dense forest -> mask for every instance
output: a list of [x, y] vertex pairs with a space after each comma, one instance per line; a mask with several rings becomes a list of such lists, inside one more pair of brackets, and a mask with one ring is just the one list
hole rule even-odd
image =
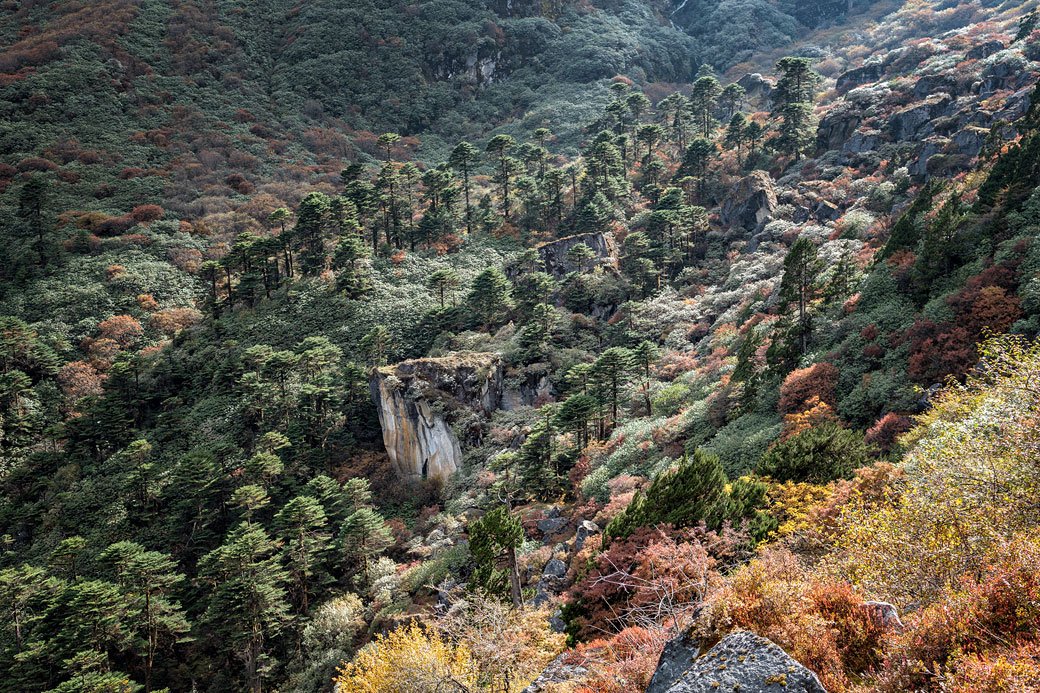
[[167, 691], [602, 693], [787, 690], [963, 693], [1040, 691], [1040, 532], [1036, 417], [1040, 410], [1040, 17], [1035, 2], [932, 0], [351, 0], [32, 0], [0, 2], [0, 692]]

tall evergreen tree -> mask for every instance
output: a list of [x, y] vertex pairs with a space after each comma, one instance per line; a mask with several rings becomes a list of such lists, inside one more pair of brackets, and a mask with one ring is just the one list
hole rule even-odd
[[[522, 605], [516, 550], [523, 542], [523, 529], [519, 521], [512, 516], [507, 506], [499, 506], [487, 512], [478, 520], [470, 524], [468, 530], [470, 551], [476, 566], [471, 578], [472, 585], [490, 594], [500, 594], [508, 589], [514, 608], [519, 609]], [[504, 556], [506, 563], [506, 571], [499, 569], [497, 564]]]
[[229, 533], [221, 546], [203, 557], [199, 564], [199, 574], [208, 584], [208, 603], [204, 618], [207, 629], [216, 644], [230, 647], [243, 664], [245, 683], [251, 693], [262, 693], [264, 680], [271, 676], [277, 662], [269, 653], [272, 641], [278, 636], [289, 621], [289, 609], [285, 589], [287, 574], [280, 564], [277, 553], [277, 545], [260, 526], [243, 521]]
[[471, 308], [478, 323], [486, 328], [496, 323], [511, 305], [510, 285], [508, 280], [498, 267], [491, 267], [481, 272], [474, 280], [466, 299], [467, 305]]
[[316, 581], [320, 583], [317, 574], [325, 554], [331, 545], [327, 518], [321, 504], [315, 499], [308, 496], [298, 496], [281, 508], [274, 518], [275, 535], [281, 544], [281, 555], [289, 577], [289, 592], [299, 614], [308, 614]]
[[813, 104], [815, 100], [817, 87], [822, 77], [811, 68], [811, 59], [805, 58], [786, 57], [777, 62], [776, 69], [780, 76], [773, 94], [774, 107], [771, 115], [780, 120], [777, 144], [781, 150], [800, 159], [805, 149], [815, 141], [815, 124], [813, 116]]

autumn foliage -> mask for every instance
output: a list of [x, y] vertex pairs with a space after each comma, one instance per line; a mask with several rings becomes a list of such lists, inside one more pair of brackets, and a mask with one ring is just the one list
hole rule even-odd
[[807, 368], [793, 371], [785, 378], [780, 390], [779, 411], [784, 414], [791, 414], [799, 412], [806, 408], [808, 401], [815, 397], [819, 403], [823, 403], [833, 407], [835, 403], [835, 388], [837, 383], [838, 371], [836, 367], [829, 363], [824, 362], [815, 364]]

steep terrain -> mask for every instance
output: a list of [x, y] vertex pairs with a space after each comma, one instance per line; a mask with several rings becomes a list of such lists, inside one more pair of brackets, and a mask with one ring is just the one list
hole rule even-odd
[[[257, 690], [431, 690], [527, 690], [645, 691], [660, 661], [659, 690], [695, 690], [801, 681], [808, 691], [1039, 691], [1034, 389], [1040, 316], [1040, 32], [1033, 2], [522, 0], [482, 2], [75, 0], [0, 3], [0, 540], [0, 691]], [[761, 662], [728, 661], [758, 647]]]

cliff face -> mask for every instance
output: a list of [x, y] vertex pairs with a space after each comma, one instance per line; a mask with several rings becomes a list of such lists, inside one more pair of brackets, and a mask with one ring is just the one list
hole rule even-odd
[[600, 266], [609, 271], [617, 272], [619, 252], [613, 235], [609, 233], [586, 233], [566, 237], [537, 246], [539, 255], [545, 265], [545, 271], [559, 281], [569, 273], [578, 269], [567, 256], [568, 251], [576, 245], [584, 243], [592, 252], [587, 269], [592, 266]]
[[482, 423], [499, 407], [502, 395], [502, 360], [497, 354], [458, 354], [438, 359], [417, 359], [373, 370], [370, 382], [370, 391], [377, 407], [386, 449], [396, 472], [404, 478], [419, 479], [430, 477], [444, 478], [458, 469], [462, 459], [461, 443], [455, 429], [461, 429], [462, 438], [479, 438], [482, 434]]

